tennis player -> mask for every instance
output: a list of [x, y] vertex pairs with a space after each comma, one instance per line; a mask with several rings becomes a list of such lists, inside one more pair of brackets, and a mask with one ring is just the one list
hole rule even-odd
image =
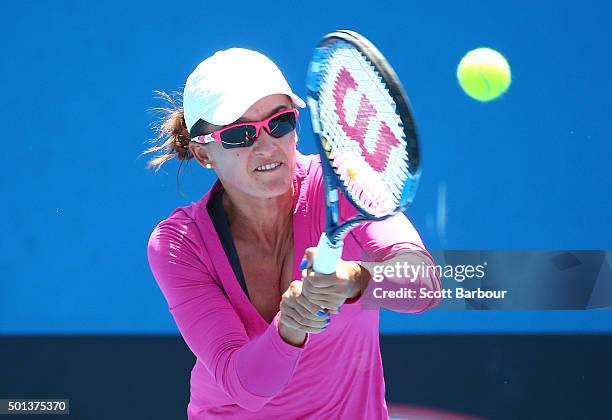
[[[250, 50], [234, 48], [218, 52], [198, 65], [186, 81], [181, 109], [177, 104], [161, 123], [160, 144], [146, 150], [159, 153], [148, 165], [158, 169], [167, 159], [194, 159], [206, 170], [214, 170], [218, 180], [198, 202], [176, 209], [152, 231], [148, 245], [149, 264], [183, 338], [198, 359], [191, 373], [191, 395], [187, 411], [189, 419], [237, 418], [242, 419], [341, 419], [388, 419], [379, 340], [379, 311], [366, 309], [360, 302], [364, 291], [373, 278], [361, 261], [383, 261], [400, 254], [417, 252], [431, 260], [416, 230], [402, 213], [384, 221], [359, 225], [346, 237], [343, 256], [335, 275], [318, 275], [310, 269], [325, 222], [321, 167], [318, 155], [301, 155], [296, 149], [296, 124], [305, 102], [294, 94], [278, 67], [264, 55]], [[404, 312], [420, 313], [436, 305], [437, 299], [413, 299]], [[440, 290], [438, 278], [418, 278], [411, 287]], [[345, 198], [341, 201], [341, 220], [356, 213]]]

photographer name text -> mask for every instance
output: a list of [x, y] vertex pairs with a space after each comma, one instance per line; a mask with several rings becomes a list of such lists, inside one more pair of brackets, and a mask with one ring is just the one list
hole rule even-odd
[[433, 290], [426, 288], [421, 288], [417, 290], [405, 288], [397, 290], [387, 290], [380, 287], [373, 289], [372, 294], [375, 299], [421, 299], [426, 298], [430, 299], [434, 298], [439, 299], [504, 299], [509, 291], [505, 290], [484, 290], [480, 288], [472, 290], [468, 290], [461, 288], [453, 289]]

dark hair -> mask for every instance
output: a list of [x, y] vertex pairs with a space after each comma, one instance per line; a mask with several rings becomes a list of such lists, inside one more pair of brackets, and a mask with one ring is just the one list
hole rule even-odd
[[147, 162], [147, 169], [155, 169], [156, 173], [165, 162], [174, 157], [178, 160], [183, 161], [192, 159], [193, 155], [189, 149], [190, 138], [184, 117], [184, 110], [181, 105], [181, 95], [178, 91], [171, 94], [161, 91], [155, 91], [158, 98], [167, 102], [167, 106], [153, 109], [156, 113], [161, 113], [162, 117], [153, 126], [156, 133], [156, 137], [150, 141], [153, 145], [145, 150], [142, 154], [158, 153]]

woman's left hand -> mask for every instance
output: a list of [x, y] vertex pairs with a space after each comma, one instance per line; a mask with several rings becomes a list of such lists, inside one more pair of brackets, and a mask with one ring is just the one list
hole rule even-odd
[[338, 310], [344, 303], [346, 299], [358, 297], [361, 293], [362, 289], [362, 268], [356, 261], [346, 261], [340, 260], [337, 266], [335, 274], [323, 274], [317, 273], [312, 270], [313, 261], [317, 251], [316, 247], [306, 248], [304, 259], [308, 261], [306, 268], [302, 270], [302, 295], [311, 303], [319, 306], [324, 309], [328, 309], [332, 313], [338, 313]]

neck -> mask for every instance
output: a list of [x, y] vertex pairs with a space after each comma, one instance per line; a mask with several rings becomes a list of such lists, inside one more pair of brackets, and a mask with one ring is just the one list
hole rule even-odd
[[254, 197], [239, 191], [225, 191], [223, 199], [223, 205], [235, 240], [243, 240], [256, 243], [265, 249], [274, 249], [285, 244], [287, 239], [292, 235], [293, 188], [286, 193], [272, 198], [262, 198]]

